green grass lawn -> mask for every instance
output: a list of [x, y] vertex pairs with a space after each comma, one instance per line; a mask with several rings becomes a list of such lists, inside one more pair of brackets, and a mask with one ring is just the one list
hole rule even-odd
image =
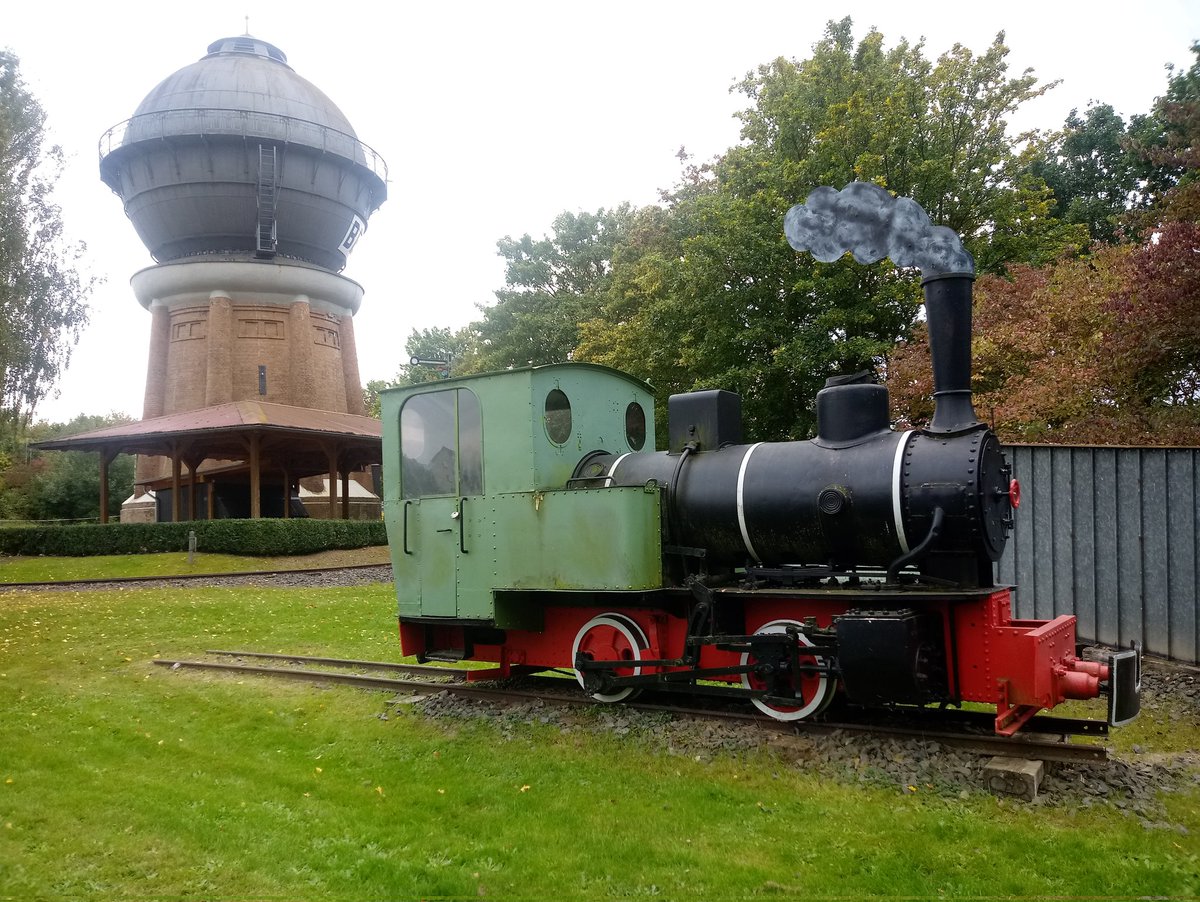
[[429, 898], [598, 899], [650, 896], [680, 900], [839, 896], [973, 897], [1186, 896], [1200, 892], [1200, 793], [1167, 797], [1168, 816], [1190, 832], [1144, 830], [1137, 820], [1106, 808], [1083, 812], [1004, 803], [982, 792], [951, 798], [819, 779], [765, 750], [692, 758], [669, 753], [648, 741], [538, 724], [505, 729], [480, 721], [433, 720], [392, 706], [387, 694], [169, 671], [150, 662], [219, 647], [395, 659], [394, 597], [390, 585], [332, 590], [221, 589], [7, 592], [0, 601], [0, 898], [403, 899]]

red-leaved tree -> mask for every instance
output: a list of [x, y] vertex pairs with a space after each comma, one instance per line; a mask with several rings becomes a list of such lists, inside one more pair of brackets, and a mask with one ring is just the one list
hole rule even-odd
[[[1007, 279], [991, 276], [980, 279], [975, 288], [973, 383], [977, 413], [1009, 442], [1139, 445], [1200, 445], [1200, 223], [1165, 223], [1142, 244], [1098, 247], [1091, 256], [1044, 267], [1014, 267]], [[896, 349], [887, 369], [896, 420], [906, 424], [926, 424], [932, 413], [932, 381], [926, 333], [919, 327], [912, 340]]]

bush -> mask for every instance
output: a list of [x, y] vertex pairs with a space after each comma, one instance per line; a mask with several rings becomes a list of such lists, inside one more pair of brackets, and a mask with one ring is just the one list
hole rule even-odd
[[382, 545], [387, 543], [384, 522], [305, 519], [224, 519], [175, 523], [100, 524], [30, 526], [0, 530], [0, 554], [19, 555], [84, 556], [187, 551], [189, 532], [196, 532], [198, 552], [261, 556], [285, 556], [307, 554], [334, 549], [346, 549]]

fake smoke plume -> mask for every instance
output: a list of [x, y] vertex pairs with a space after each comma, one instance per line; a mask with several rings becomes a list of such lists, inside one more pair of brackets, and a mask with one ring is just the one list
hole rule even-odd
[[928, 215], [918, 203], [909, 198], [895, 198], [878, 185], [855, 181], [839, 191], [827, 186], [815, 188], [804, 203], [793, 206], [785, 216], [785, 233], [790, 245], [797, 251], [809, 251], [819, 262], [833, 262], [849, 251], [862, 264], [874, 263], [886, 257], [899, 267], [918, 266], [924, 278], [951, 273], [975, 273], [973, 256], [964, 249], [957, 234], [948, 227], [933, 225]]

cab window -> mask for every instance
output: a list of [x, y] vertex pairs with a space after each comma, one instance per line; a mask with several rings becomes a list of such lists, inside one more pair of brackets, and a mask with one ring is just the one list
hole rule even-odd
[[572, 428], [572, 414], [570, 401], [565, 393], [556, 387], [548, 393], [544, 407], [544, 420], [547, 433], [551, 441], [557, 445], [563, 445], [570, 439]]
[[475, 395], [467, 389], [448, 389], [414, 396], [405, 402], [400, 415], [401, 476], [402, 496], [406, 498], [445, 495], [470, 495], [482, 493], [482, 427], [479, 403]]

